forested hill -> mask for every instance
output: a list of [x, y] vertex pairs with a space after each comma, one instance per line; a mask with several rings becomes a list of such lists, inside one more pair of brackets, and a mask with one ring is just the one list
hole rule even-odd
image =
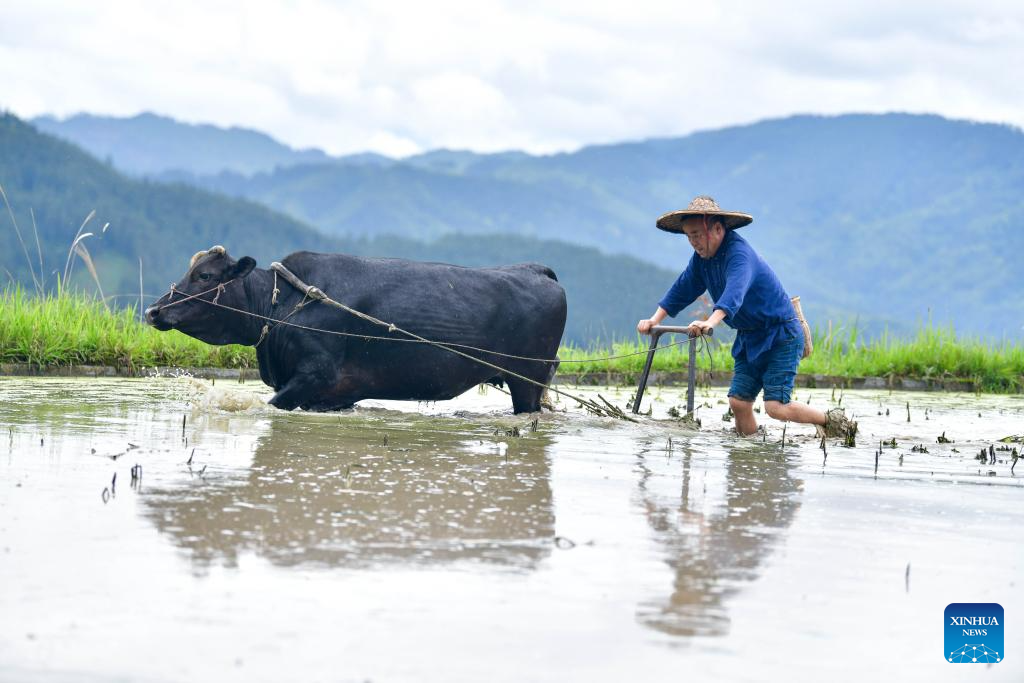
[[742, 231], [779, 274], [790, 293], [802, 294], [809, 314], [820, 320], [842, 311], [863, 321], [886, 319], [911, 326], [930, 313], [937, 322], [954, 321], [961, 332], [1020, 338], [1024, 329], [1024, 313], [1019, 256], [1024, 248], [1024, 133], [1012, 127], [949, 120], [935, 116], [895, 115], [800, 116], [667, 139], [582, 148], [578, 152], [537, 157], [519, 153], [492, 155], [439, 151], [388, 164], [324, 164], [295, 166], [249, 177], [226, 173], [190, 180], [204, 187], [255, 199], [335, 235], [395, 234], [423, 239], [453, 232], [529, 235], [627, 253], [676, 270], [690, 254], [678, 238], [654, 229], [654, 219], [664, 211], [684, 207], [696, 194], [712, 194], [723, 207], [753, 213], [756, 222]]
[[[91, 211], [97, 212], [85, 229], [95, 235], [85, 241], [101, 268], [107, 293], [138, 292], [138, 259], [142, 257], [147, 289], [166, 289], [167, 283], [181, 275], [192, 253], [215, 244], [232, 245], [232, 251], [243, 251], [263, 259], [301, 248], [328, 248], [338, 243], [297, 220], [246, 199], [230, 198], [182, 184], [164, 184], [130, 179], [71, 144], [44, 134], [12, 115], [0, 116], [0, 178], [29, 251], [34, 269], [42, 272], [50, 285], [55, 283], [54, 271], [62, 272], [74, 234]], [[23, 283], [31, 283], [30, 269], [13, 227], [5, 211], [0, 231], [4, 267]], [[44, 263], [40, 269], [33, 229], [33, 213]]]
[[[396, 256], [474, 266], [538, 260], [554, 268], [567, 292], [570, 314], [565, 339], [579, 343], [630, 335], [637, 318], [648, 315], [675, 274], [627, 257], [606, 255], [592, 248], [512, 236], [497, 239], [480, 235], [450, 236], [431, 243], [384, 237], [369, 239], [329, 237], [299, 221], [245, 199], [231, 198], [182, 184], [169, 184], [129, 178], [70, 144], [40, 132], [12, 115], [0, 115], [0, 183], [9, 199], [28, 252], [27, 258], [6, 211], [0, 218], [0, 267], [5, 281], [12, 279], [31, 289], [30, 261], [38, 279], [40, 271], [49, 289], [56, 285], [56, 274], [63, 271], [74, 234], [91, 210], [97, 212], [85, 229], [95, 234], [84, 241], [94, 258], [106, 295], [128, 294], [122, 301], [135, 302], [138, 292], [139, 262], [142, 258], [146, 293], [157, 294], [182, 275], [193, 252], [223, 243], [234, 256], [253, 255], [263, 267], [293, 251], [303, 249], [380, 256]], [[92, 292], [92, 283], [80, 263], [75, 272], [75, 284]], [[37, 253], [33, 217], [38, 228], [42, 267]]]

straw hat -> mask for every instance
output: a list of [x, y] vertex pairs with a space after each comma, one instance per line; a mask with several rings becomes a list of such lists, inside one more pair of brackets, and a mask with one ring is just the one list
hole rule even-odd
[[682, 224], [685, 219], [694, 216], [718, 216], [722, 218], [726, 228], [732, 230], [748, 225], [753, 221], [753, 217], [748, 214], [736, 212], [723, 211], [712, 197], [706, 195], [702, 195], [693, 199], [685, 210], [680, 210], [669, 212], [658, 218], [656, 224], [658, 228], [668, 232], [683, 233]]

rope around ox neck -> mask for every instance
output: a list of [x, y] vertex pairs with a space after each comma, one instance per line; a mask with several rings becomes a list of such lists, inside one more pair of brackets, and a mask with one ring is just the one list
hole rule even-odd
[[[512, 359], [536, 362], [582, 363], [590, 363], [646, 355], [648, 350], [589, 359], [551, 359], [521, 356], [485, 349], [466, 344], [451, 342], [431, 342], [418, 339], [389, 337], [331, 330], [304, 325], [286, 320], [289, 316], [278, 319], [222, 304], [201, 300], [204, 303], [237, 313], [265, 321], [268, 332], [272, 329], [269, 324], [286, 326], [301, 330], [337, 336], [357, 338], [364, 340], [419, 344], [426, 343], [438, 343], [447, 346], [499, 356]], [[656, 352], [689, 343], [689, 338], [657, 347]], [[702, 337], [706, 351], [710, 353], [706, 338]]]

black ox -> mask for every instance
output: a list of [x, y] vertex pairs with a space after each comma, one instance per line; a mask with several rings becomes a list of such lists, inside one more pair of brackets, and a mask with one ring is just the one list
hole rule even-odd
[[[274, 271], [257, 268], [251, 256], [233, 260], [221, 246], [195, 254], [184, 277], [146, 311], [146, 320], [158, 330], [175, 329], [208, 343], [256, 345], [261, 379], [276, 391], [269, 403], [284, 410], [330, 411], [348, 408], [361, 399], [448, 400], [479, 384], [508, 385], [515, 413], [539, 411], [543, 387], [514, 376], [512, 372], [545, 386], [551, 379], [559, 363], [515, 359], [463, 348], [463, 352], [501, 367], [500, 371], [432, 345], [406, 341], [409, 337], [319, 301], [295, 309], [305, 295], [279, 276], [277, 302], [273, 303]], [[367, 258], [296, 251], [281, 262], [301, 280], [354, 309], [436, 342], [466, 345], [510, 355], [554, 360], [561, 339], [567, 314], [565, 293], [550, 268], [533, 263], [480, 269], [388, 258]], [[338, 333], [334, 334], [297, 328], [286, 323]], [[389, 338], [385, 340], [363, 338], [358, 335]]]

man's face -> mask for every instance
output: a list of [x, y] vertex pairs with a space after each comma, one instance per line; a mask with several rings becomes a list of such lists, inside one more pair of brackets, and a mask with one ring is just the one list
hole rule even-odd
[[709, 221], [706, 229], [704, 217], [699, 216], [685, 218], [682, 224], [682, 230], [687, 236], [690, 244], [701, 258], [710, 259], [717, 251], [724, 236], [724, 230]]

